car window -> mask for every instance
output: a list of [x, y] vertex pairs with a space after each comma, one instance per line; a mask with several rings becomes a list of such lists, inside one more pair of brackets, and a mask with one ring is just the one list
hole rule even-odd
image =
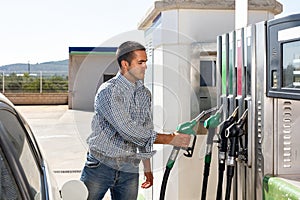
[[1, 200], [4, 199], [8, 200], [13, 199], [21, 199], [21, 197], [17, 186], [9, 167], [4, 155], [1, 149], [0, 150], [0, 198]]
[[[0, 121], [1, 125], [5, 128], [7, 136], [11, 144], [11, 148], [10, 150], [14, 153], [15, 157], [19, 162], [22, 167], [25, 176], [30, 186], [30, 192], [32, 197], [36, 197], [41, 191], [41, 184], [42, 178], [41, 170], [38, 166], [38, 164], [30, 145], [30, 143], [23, 128], [20, 123], [18, 119], [15, 115], [10, 112], [6, 110], [0, 110]], [[2, 131], [0, 134], [3, 134]]]

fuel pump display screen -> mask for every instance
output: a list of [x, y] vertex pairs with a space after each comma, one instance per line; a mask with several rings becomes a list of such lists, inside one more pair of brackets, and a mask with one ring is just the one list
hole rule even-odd
[[300, 14], [296, 14], [277, 19], [271, 20], [267, 22], [267, 39], [266, 37], [267, 45], [267, 72], [266, 76], [267, 80], [267, 96], [270, 97], [300, 100]]
[[296, 41], [294, 42], [284, 43], [282, 46], [283, 59], [282, 62], [283, 72], [282, 70], [283, 76], [283, 82], [282, 87], [285, 88], [291, 88], [300, 90], [300, 41]]

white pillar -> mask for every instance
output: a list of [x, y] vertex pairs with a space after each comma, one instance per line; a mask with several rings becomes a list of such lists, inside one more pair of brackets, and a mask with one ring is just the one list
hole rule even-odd
[[239, 29], [248, 25], [248, 0], [236, 0], [235, 3], [235, 29]]

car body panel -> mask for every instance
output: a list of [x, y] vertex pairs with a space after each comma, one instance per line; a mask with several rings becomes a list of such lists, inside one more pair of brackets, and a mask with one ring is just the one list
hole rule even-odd
[[[20, 199], [40, 199], [44, 200], [61, 199], [60, 197], [59, 190], [55, 181], [41, 152], [38, 144], [29, 126], [26, 121], [14, 107], [14, 105], [2, 94], [0, 94], [0, 154], [2, 170], [5, 172], [6, 176], [1, 178], [14, 186], [11, 186], [7, 187], [9, 192], [5, 193], [3, 184], [0, 187], [1, 190], [0, 195], [18, 195]], [[15, 187], [15, 191], [13, 191], [12, 187]]]

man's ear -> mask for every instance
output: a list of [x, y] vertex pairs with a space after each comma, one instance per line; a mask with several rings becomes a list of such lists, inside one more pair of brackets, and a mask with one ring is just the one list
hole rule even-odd
[[126, 60], [122, 60], [121, 63], [122, 68], [127, 70], [129, 65], [129, 64]]

